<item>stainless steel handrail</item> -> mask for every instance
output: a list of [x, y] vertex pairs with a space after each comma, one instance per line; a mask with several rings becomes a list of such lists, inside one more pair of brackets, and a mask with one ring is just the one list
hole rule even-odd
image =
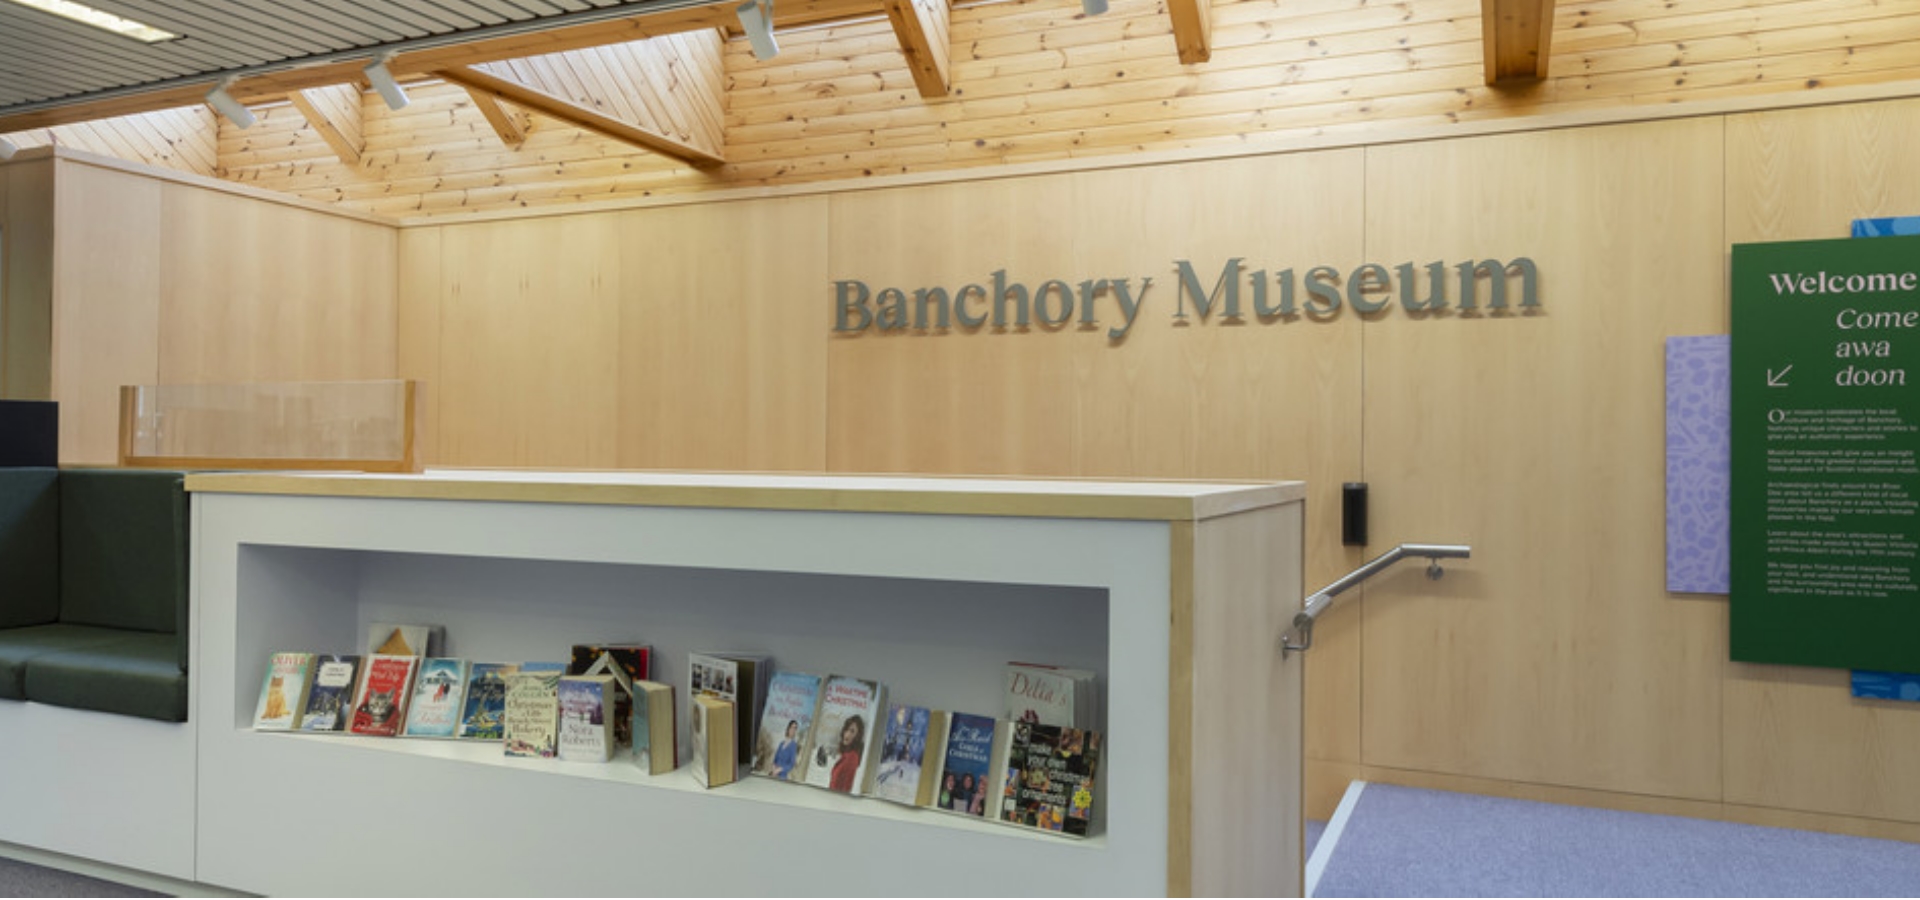
[[1307, 597], [1300, 612], [1296, 614], [1291, 627], [1281, 635], [1280, 649], [1283, 657], [1291, 652], [1311, 649], [1314, 622], [1331, 605], [1337, 596], [1405, 558], [1424, 557], [1429, 560], [1426, 576], [1437, 581], [1445, 571], [1438, 562], [1443, 558], [1470, 558], [1472, 548], [1467, 545], [1427, 544], [1399, 544]]

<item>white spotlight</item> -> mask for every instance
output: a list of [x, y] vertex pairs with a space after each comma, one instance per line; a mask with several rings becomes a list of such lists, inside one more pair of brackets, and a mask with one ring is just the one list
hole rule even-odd
[[232, 97], [228, 90], [235, 78], [229, 77], [217, 84], [206, 96], [206, 102], [218, 112], [243, 129], [251, 126], [257, 121], [255, 115], [245, 106]]
[[753, 56], [759, 60], [771, 59], [779, 52], [772, 26], [772, 0], [747, 0], [736, 8], [736, 14], [751, 46]]
[[0, 161], [4, 161], [12, 159], [18, 151], [19, 147], [4, 137], [0, 137]]
[[370, 83], [383, 98], [390, 109], [398, 111], [406, 107], [410, 102], [408, 97], [387, 66], [396, 54], [386, 53], [379, 56], [363, 70]]
[[1103, 14], [1108, 11], [1108, 4], [1107, 0], [1082, 0], [1084, 14], [1091, 16]]

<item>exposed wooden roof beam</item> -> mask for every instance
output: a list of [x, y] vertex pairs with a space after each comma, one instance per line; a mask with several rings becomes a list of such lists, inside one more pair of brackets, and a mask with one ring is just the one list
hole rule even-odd
[[[721, 0], [710, 5], [639, 14], [628, 18], [481, 41], [470, 44], [403, 52], [388, 65], [396, 77], [427, 74], [446, 68], [603, 45], [710, 28], [738, 28], [733, 9], [738, 0]], [[74, 103], [60, 107], [0, 117], [0, 134], [190, 106], [200, 104], [215, 78], [142, 93]], [[278, 99], [304, 89], [359, 81], [366, 59], [354, 60], [274, 71], [240, 79], [229, 91], [243, 104]], [[775, 8], [776, 27], [784, 28], [881, 14], [881, 0], [782, 0]]]
[[547, 115], [574, 126], [703, 167], [724, 165], [724, 158], [686, 143], [648, 131], [593, 110], [518, 83], [466, 67], [455, 66], [439, 70], [435, 73], [446, 80], [472, 90], [478, 90], [532, 111]]
[[1167, 0], [1168, 12], [1171, 19], [1180, 63], [1189, 65], [1207, 62], [1211, 55], [1211, 12], [1209, 0]]
[[517, 114], [507, 109], [495, 95], [472, 87], [464, 87], [475, 106], [507, 147], [516, 150], [524, 143], [526, 135]]
[[356, 84], [344, 84], [290, 92], [288, 99], [342, 161], [349, 166], [358, 165], [365, 147], [363, 132], [360, 87]]
[[1547, 77], [1554, 6], [1553, 0], [1482, 0], [1483, 36], [1486, 84], [1492, 85], [1541, 79]]
[[882, 0], [920, 95], [929, 98], [946, 97], [950, 92], [949, 55], [950, 6], [947, 0]]

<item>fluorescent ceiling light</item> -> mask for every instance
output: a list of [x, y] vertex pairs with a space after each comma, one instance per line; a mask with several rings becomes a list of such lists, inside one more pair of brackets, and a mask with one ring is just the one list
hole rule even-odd
[[156, 43], [175, 39], [181, 36], [142, 23], [131, 20], [68, 0], [10, 0], [10, 2], [56, 15], [94, 27], [109, 31], [147, 43]]

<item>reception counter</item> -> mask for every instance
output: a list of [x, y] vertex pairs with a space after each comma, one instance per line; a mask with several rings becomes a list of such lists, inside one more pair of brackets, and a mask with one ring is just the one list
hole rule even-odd
[[[192, 475], [196, 641], [193, 715], [198, 733], [194, 879], [261, 894], [1089, 895], [1299, 894], [1301, 658], [1281, 659], [1276, 640], [1300, 605], [1303, 487], [1296, 483], [1225, 484], [646, 473], [444, 472], [419, 475], [224, 474]], [[1095, 837], [1080, 840], [758, 778], [706, 791], [685, 771], [651, 778], [627, 761], [598, 764], [505, 758], [499, 744], [254, 732], [250, 726], [268, 658], [276, 651], [356, 653], [373, 621], [443, 625], [446, 655], [478, 660], [564, 660], [572, 643], [646, 642], [654, 648], [654, 678], [676, 686], [684, 762], [686, 655], [710, 650], [767, 653], [777, 668], [852, 675], [885, 683], [893, 702], [1001, 716], [1005, 662], [1019, 660], [1093, 669], [1101, 676], [1101, 759]]]

